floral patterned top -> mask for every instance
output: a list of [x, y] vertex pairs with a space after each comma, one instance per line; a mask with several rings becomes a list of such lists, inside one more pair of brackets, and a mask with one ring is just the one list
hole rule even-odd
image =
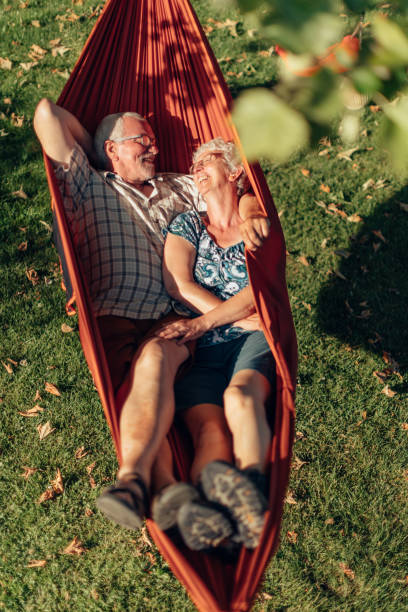
[[[197, 255], [193, 273], [195, 281], [213, 293], [222, 300], [226, 300], [236, 294], [248, 285], [248, 275], [246, 267], [244, 247], [243, 241], [226, 248], [219, 247], [208, 233], [201, 217], [196, 211], [188, 211], [177, 216], [168, 227], [168, 232], [182, 237], [189, 241], [197, 251]], [[231, 340], [250, 332], [227, 324], [209, 331], [198, 340], [198, 345], [202, 347]], [[179, 302], [173, 300], [173, 307], [176, 312], [185, 316], [194, 317], [198, 315]]]

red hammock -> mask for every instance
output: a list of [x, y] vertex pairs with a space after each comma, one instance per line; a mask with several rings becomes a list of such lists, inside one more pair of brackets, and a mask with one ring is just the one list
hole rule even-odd
[[[91, 133], [106, 114], [123, 111], [137, 111], [148, 118], [160, 142], [159, 170], [186, 172], [194, 149], [200, 144], [217, 136], [238, 140], [230, 121], [231, 96], [201, 27], [188, 0], [109, 0], [106, 5], [57, 103], [73, 113]], [[260, 167], [246, 165], [253, 188], [271, 220], [271, 236], [259, 254], [247, 253], [247, 264], [257, 308], [277, 364], [277, 385], [273, 440], [269, 454], [270, 477], [270, 509], [261, 543], [255, 551], [242, 550], [235, 565], [226, 565], [206, 554], [178, 548], [148, 519], [148, 528], [155, 542], [176, 576], [185, 586], [197, 607], [203, 611], [246, 610], [250, 607], [267, 563], [277, 546], [284, 497], [288, 479], [294, 426], [294, 394], [297, 356], [295, 335], [285, 281], [285, 244], [278, 216]], [[74, 248], [51, 162], [45, 158], [53, 209], [57, 221], [78, 312], [79, 330], [84, 353], [99, 393], [119, 458], [119, 406], [115, 401], [100, 336], [79, 262]], [[187, 481], [190, 461], [187, 443], [174, 428], [170, 435], [178, 476]]]

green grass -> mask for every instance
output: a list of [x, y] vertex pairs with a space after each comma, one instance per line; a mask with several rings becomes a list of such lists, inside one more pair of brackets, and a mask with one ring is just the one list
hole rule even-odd
[[[377, 142], [379, 114], [366, 110], [362, 121], [362, 138], [350, 161], [336, 157], [345, 147], [336, 138], [282, 166], [262, 162], [281, 219], [288, 247], [288, 283], [299, 344], [299, 364], [296, 430], [305, 435], [295, 442], [294, 455], [306, 463], [291, 473], [290, 489], [297, 503], [285, 505], [280, 549], [269, 565], [255, 610], [401, 611], [408, 608], [407, 555], [408, 431], [401, 426], [407, 422], [408, 304], [407, 256], [408, 214], [399, 204], [408, 202], [408, 188], [390, 170]], [[12, 70], [0, 70], [0, 237], [1, 243], [0, 360], [12, 367], [12, 375], [0, 364], [1, 480], [0, 606], [7, 610], [194, 610], [193, 605], [155, 549], [141, 537], [108, 523], [97, 513], [94, 501], [101, 488], [115, 477], [116, 461], [108, 429], [81, 351], [75, 319], [66, 318], [56, 256], [47, 224], [51, 223], [48, 193], [39, 146], [32, 131], [32, 117], [36, 102], [45, 94], [55, 100], [66, 80], [56, 72], [70, 71], [96, 18], [89, 16], [98, 4], [87, 0], [78, 5], [66, 0], [55, 3], [31, 0], [24, 9], [19, 0], [0, 1], [0, 57], [12, 60]], [[203, 25], [214, 27], [208, 36], [234, 95], [246, 87], [269, 84], [276, 74], [276, 57], [259, 54], [270, 47], [255, 34], [250, 38], [240, 19], [224, 8], [217, 13], [208, 2], [193, 2]], [[36, 502], [60, 468], [65, 487], [64, 494], [40, 505]], [[382, 384], [372, 374], [390, 367], [384, 360], [384, 350], [400, 365]], [[49, 52], [26, 72], [19, 64], [34, 61], [27, 56], [33, 43]], [[61, 554], [76, 535], [88, 551], [79, 557]], [[228, 18], [238, 22], [236, 38], [225, 28], [218, 28], [209, 18], [222, 23]], [[53, 58], [49, 41], [59, 38], [69, 52]], [[56, 431], [40, 442], [36, 427], [49, 421]], [[349, 216], [359, 214], [363, 220], [355, 224], [326, 208], [332, 203]], [[19, 415], [38, 403], [45, 410], [31, 419]], [[60, 398], [44, 392], [45, 381], [55, 384], [61, 392]], [[23, 466], [38, 468], [27, 480], [22, 478]], [[81, 18], [74, 21], [55, 19], [72, 11]], [[47, 560], [45, 567], [27, 568], [31, 560]], [[76, 460], [75, 451], [83, 445], [89, 454]], [[92, 488], [86, 467], [96, 462], [91, 475], [97, 485]], [[37, 271], [37, 285], [26, 277], [29, 269]], [[388, 398], [382, 391], [386, 384], [397, 394]], [[13, 124], [13, 115], [24, 118], [21, 128]], [[363, 189], [369, 178], [383, 183]], [[11, 195], [22, 187], [28, 199]], [[74, 328], [72, 333], [61, 332], [63, 322]], [[330, 194], [319, 189], [322, 184], [330, 186]], [[27, 240], [27, 250], [17, 248]], [[42, 399], [34, 399], [38, 389]]]

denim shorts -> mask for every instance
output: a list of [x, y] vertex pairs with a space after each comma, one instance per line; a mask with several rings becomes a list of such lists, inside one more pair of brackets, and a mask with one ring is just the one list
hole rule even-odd
[[273, 384], [275, 377], [275, 362], [268, 344], [262, 331], [254, 331], [241, 336], [236, 339], [196, 349], [193, 365], [182, 378], [175, 385], [176, 411], [180, 412], [198, 404], [209, 403], [223, 406], [223, 394], [235, 374], [241, 370], [248, 369], [256, 370], [262, 374]]

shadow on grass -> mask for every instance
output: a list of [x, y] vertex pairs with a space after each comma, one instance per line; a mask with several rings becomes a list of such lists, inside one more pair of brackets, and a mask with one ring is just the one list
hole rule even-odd
[[[371, 215], [365, 218], [361, 227], [353, 237], [347, 250], [340, 254], [341, 262], [337, 271], [343, 278], [333, 273], [319, 293], [317, 308], [318, 321], [325, 333], [335, 336], [353, 346], [360, 346], [384, 356], [389, 368], [399, 368], [390, 358], [398, 362], [401, 374], [408, 369], [408, 251], [407, 247], [408, 229], [408, 212], [401, 208], [400, 203], [408, 203], [408, 185], [398, 192], [389, 200], [379, 205]], [[407, 385], [401, 383], [396, 391], [406, 391]]]

